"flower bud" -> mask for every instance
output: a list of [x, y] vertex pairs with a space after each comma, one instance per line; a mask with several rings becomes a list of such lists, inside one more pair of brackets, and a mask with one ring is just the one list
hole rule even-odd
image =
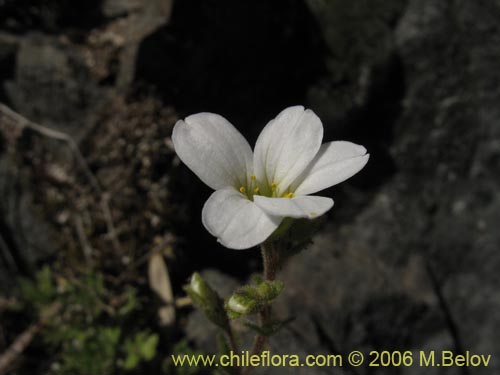
[[260, 311], [268, 305], [280, 294], [283, 289], [283, 284], [279, 281], [262, 280], [258, 285], [248, 285], [243, 287], [238, 290], [230, 297], [225, 306], [229, 316], [232, 319], [255, 313]]
[[202, 291], [202, 283], [204, 282], [200, 275], [198, 273], [194, 273], [191, 278], [190, 286], [193, 292], [201, 296], [203, 292]]
[[194, 273], [191, 278], [190, 283], [184, 287], [185, 290], [193, 302], [194, 305], [204, 312], [208, 319], [223, 329], [227, 328], [228, 323], [222, 299], [219, 296], [201, 276], [199, 273]]
[[252, 301], [249, 299], [242, 296], [236, 295], [232, 295], [227, 304], [227, 306], [230, 310], [239, 314], [246, 314], [250, 312], [252, 308]]

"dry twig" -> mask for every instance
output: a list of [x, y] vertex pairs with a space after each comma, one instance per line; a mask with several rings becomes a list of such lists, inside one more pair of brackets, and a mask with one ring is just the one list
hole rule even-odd
[[0, 375], [6, 374], [14, 362], [27, 348], [33, 340], [36, 334], [41, 331], [46, 324], [58, 313], [61, 307], [60, 303], [55, 302], [51, 305], [48, 308], [40, 318], [38, 322], [32, 325], [21, 334], [16, 339], [5, 352], [0, 355]]

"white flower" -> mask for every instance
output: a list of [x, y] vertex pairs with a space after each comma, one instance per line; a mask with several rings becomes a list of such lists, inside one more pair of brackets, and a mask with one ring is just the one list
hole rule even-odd
[[333, 200], [327, 197], [309, 195], [344, 181], [360, 171], [368, 161], [369, 156], [363, 146], [343, 141], [330, 142], [322, 145], [323, 125], [314, 112], [301, 106], [294, 106], [286, 109], [268, 123], [259, 136], [253, 153], [249, 144], [233, 125], [220, 115], [209, 113], [199, 113], [178, 121], [173, 130], [172, 139], [177, 155], [201, 180], [215, 191], [206, 202], [202, 211], [202, 221], [207, 230], [224, 246], [235, 249], [246, 249], [264, 242], [276, 229], [285, 217], [298, 218], [314, 218], [323, 214], [333, 206]]

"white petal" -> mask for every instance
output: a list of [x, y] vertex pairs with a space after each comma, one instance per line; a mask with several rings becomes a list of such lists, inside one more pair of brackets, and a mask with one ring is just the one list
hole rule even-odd
[[255, 203], [270, 215], [285, 217], [300, 218], [307, 218], [311, 219], [320, 216], [332, 208], [334, 202], [331, 198], [316, 196], [302, 196], [291, 198], [272, 198], [261, 196], [254, 196]]
[[315, 158], [305, 170], [292, 185], [292, 190], [297, 195], [305, 195], [312, 194], [344, 181], [360, 171], [366, 164], [369, 158], [369, 154], [366, 154], [366, 149], [362, 146], [350, 142], [342, 141], [336, 141], [323, 144]]
[[202, 216], [202, 221], [207, 230], [216, 237], [221, 244], [229, 248], [236, 249], [246, 249], [257, 245], [263, 242], [271, 235], [281, 222], [281, 218], [271, 216], [267, 214], [253, 202], [245, 196], [234, 189], [223, 189], [214, 192], [209, 198], [203, 207]]
[[183, 162], [206, 184], [214, 190], [231, 186], [235, 187], [247, 186], [247, 180], [252, 172], [253, 155], [250, 145], [234, 126], [221, 116], [210, 113], [199, 113], [178, 121], [173, 130], [172, 139], [176, 153]]
[[274, 181], [277, 185], [278, 195], [286, 191], [288, 187], [304, 170], [314, 157], [320, 148], [323, 135], [323, 127], [319, 118], [310, 110], [305, 110], [301, 105], [285, 109], [274, 119], [268, 123], [261, 133], [256, 143], [254, 157], [254, 170], [258, 180], [271, 185]]

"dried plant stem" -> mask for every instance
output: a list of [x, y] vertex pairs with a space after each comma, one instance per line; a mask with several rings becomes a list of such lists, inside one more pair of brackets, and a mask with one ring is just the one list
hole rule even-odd
[[32, 341], [35, 336], [59, 311], [61, 307], [60, 303], [56, 302], [51, 305], [48, 308], [40, 318], [38, 322], [32, 325], [21, 334], [16, 339], [5, 352], [0, 355], [0, 375], [8, 374], [7, 373], [14, 362], [26, 349]]
[[[269, 242], [261, 244], [261, 248], [263, 263], [263, 276], [265, 280], [271, 281], [275, 280], [280, 259], [279, 258], [280, 253], [275, 242]], [[252, 348], [249, 356], [261, 354], [267, 342], [267, 339], [264, 335], [258, 334], [255, 338]], [[268, 323], [271, 316], [271, 307], [269, 305], [259, 313], [260, 324], [263, 326]], [[249, 366], [243, 371], [243, 375], [249, 375], [253, 370], [253, 366]]]

